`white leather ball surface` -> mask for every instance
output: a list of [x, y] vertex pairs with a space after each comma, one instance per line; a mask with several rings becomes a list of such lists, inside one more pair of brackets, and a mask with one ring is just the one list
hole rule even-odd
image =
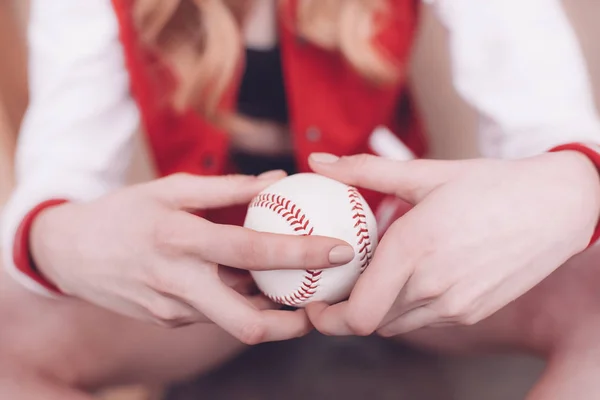
[[257, 231], [297, 235], [314, 235], [334, 237], [350, 243], [355, 249], [355, 258], [347, 264], [327, 269], [310, 271], [293, 270], [253, 271], [251, 273], [259, 289], [275, 302], [296, 307], [302, 307], [313, 301], [324, 301], [330, 304], [336, 303], [347, 298], [361, 273], [368, 266], [377, 245], [377, 229], [375, 217], [364, 199], [355, 188], [326, 177], [312, 173], [301, 173], [284, 178], [264, 190], [252, 200], [249, 206], [244, 226]]

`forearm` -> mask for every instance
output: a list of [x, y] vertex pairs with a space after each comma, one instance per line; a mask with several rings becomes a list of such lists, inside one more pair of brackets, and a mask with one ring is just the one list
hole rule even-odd
[[8, 122], [8, 120], [1, 103], [0, 105], [0, 210], [1, 210], [7, 199], [14, 184], [14, 159], [15, 135]]
[[562, 350], [552, 357], [546, 370], [542, 377], [536, 384], [525, 400], [545, 400], [549, 399], [558, 400], [562, 400], [596, 398], [600, 392], [600, 383], [598, 379], [600, 368], [597, 361], [600, 350], [596, 340], [578, 348], [568, 349]]
[[[5, 122], [12, 132], [17, 131], [28, 101], [27, 78], [25, 29], [21, 25], [25, 19], [19, 17], [17, 7], [23, 7], [15, 1], [0, 1], [0, 101], [4, 104], [0, 124], [2, 131]], [[5, 132], [0, 132], [1, 137]]]
[[[484, 2], [469, 0], [457, 2], [446, 0], [430, 0], [448, 29], [452, 68], [452, 82], [459, 94], [472, 106], [479, 116], [478, 133], [481, 154], [487, 158], [521, 159], [538, 156], [547, 152], [570, 150], [587, 159], [597, 171], [580, 182], [584, 186], [576, 190], [583, 192], [587, 188], [599, 186], [598, 173], [600, 166], [600, 121], [595, 106], [591, 80], [584, 55], [580, 47], [579, 40], [560, 0], [533, 0], [526, 2], [515, 0], [491, 0]], [[552, 157], [548, 165], [561, 169], [563, 165], [560, 157]], [[576, 162], [566, 165], [574, 175], [581, 172]]]
[[14, 156], [16, 136], [16, 132], [26, 106], [27, 101], [25, 44], [23, 30], [19, 28], [19, 23], [11, 1], [0, 2], [0, 211], [6, 201], [14, 184]]
[[567, 17], [560, 1], [533, 0], [524, 3], [516, 0], [464, 1], [431, 0], [441, 19], [448, 28], [454, 87], [479, 115], [479, 138], [480, 150], [484, 156], [515, 159], [540, 154], [560, 145], [577, 142], [600, 143], [600, 120], [596, 112], [591, 83], [585, 58], [572, 25]]
[[23, 228], [27, 216], [42, 203], [52, 200], [87, 201], [103, 195], [124, 184], [131, 159], [134, 135], [140, 121], [136, 103], [130, 95], [128, 75], [118, 34], [118, 27], [110, 3], [102, 0], [88, 1], [83, 8], [80, 1], [64, 1], [59, 8], [43, 0], [32, 2], [28, 32], [29, 39], [28, 54], [30, 89], [33, 100], [29, 105], [19, 131], [19, 138], [15, 156], [15, 172], [17, 184], [6, 205], [2, 219], [2, 246], [4, 250], [4, 266], [12, 276], [29, 288], [43, 292], [27, 273], [30, 269], [28, 234]]

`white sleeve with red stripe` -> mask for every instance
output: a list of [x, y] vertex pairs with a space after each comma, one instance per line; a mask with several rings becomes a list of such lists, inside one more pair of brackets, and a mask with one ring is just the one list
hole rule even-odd
[[595, 105], [591, 81], [580, 45], [560, 0], [423, 0], [432, 5], [448, 31], [453, 83], [458, 92], [479, 114], [479, 137], [481, 153], [485, 157], [513, 159], [531, 156], [550, 151], [573, 150], [583, 152], [600, 170], [600, 122]]
[[595, 106], [591, 81], [578, 40], [562, 6], [561, 0], [431, 0], [435, 10], [448, 30], [453, 83], [459, 93], [480, 115], [479, 137], [482, 155], [488, 157], [517, 158], [540, 154], [558, 145], [577, 142], [600, 143], [600, 123]]
[[56, 289], [37, 274], [28, 254], [28, 230], [36, 213], [44, 207], [55, 205], [61, 199], [80, 201], [93, 199], [123, 185], [133, 149], [133, 139], [139, 124], [139, 112], [129, 92], [129, 80], [119, 39], [117, 22], [109, 0], [63, 0], [59, 1], [33, 0], [28, 30], [29, 42], [30, 102], [19, 137], [16, 158], [17, 185], [2, 214], [2, 232], [3, 264], [11, 276], [28, 288], [40, 294], [52, 295]]

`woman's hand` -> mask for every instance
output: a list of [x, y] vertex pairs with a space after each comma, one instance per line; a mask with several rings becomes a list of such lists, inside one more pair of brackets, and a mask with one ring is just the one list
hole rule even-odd
[[197, 177], [181, 174], [126, 188], [92, 202], [57, 206], [44, 211], [35, 221], [31, 233], [32, 255], [40, 271], [64, 292], [123, 314], [172, 326], [212, 321], [246, 344], [292, 338], [304, 334], [312, 328], [304, 312], [261, 310], [274, 307], [262, 296], [243, 296], [220, 279], [219, 265], [250, 270], [281, 269], [310, 269], [325, 268], [346, 263], [354, 257], [353, 249], [346, 243], [333, 238], [280, 235], [257, 232], [237, 226], [218, 225], [187, 212], [247, 203], [260, 191], [286, 175], [278, 171], [258, 176]]
[[463, 325], [473, 324], [487, 317], [532, 288], [572, 256], [584, 250], [588, 245], [599, 216], [600, 204], [600, 188], [597, 170], [584, 155], [574, 152], [557, 152], [522, 160], [413, 161], [401, 162], [368, 156], [340, 158], [325, 153], [311, 156], [311, 165], [314, 171], [349, 184], [368, 188], [395, 195], [415, 205], [409, 212], [393, 223], [384, 236], [369, 267], [359, 280], [348, 301], [328, 307], [324, 304], [310, 304], [307, 310], [310, 320], [319, 331], [331, 335], [370, 334], [375, 331], [384, 336], [392, 336], [428, 326]]

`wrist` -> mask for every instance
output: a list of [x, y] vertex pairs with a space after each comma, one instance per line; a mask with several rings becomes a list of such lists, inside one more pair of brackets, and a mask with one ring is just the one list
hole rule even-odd
[[46, 224], [40, 224], [40, 220], [51, 212], [65, 202], [65, 200], [49, 200], [40, 204], [30, 211], [24, 218], [16, 233], [15, 237], [13, 253], [13, 260], [17, 270], [42, 287], [47, 291], [58, 293], [62, 293], [53, 280], [47, 274], [42, 266], [49, 265], [45, 258], [46, 254], [52, 253], [48, 251], [38, 251], [45, 248], [41, 245], [53, 237], [52, 233], [44, 228], [42, 231], [40, 227]]
[[579, 143], [571, 143], [559, 146], [550, 150], [550, 152], [562, 155], [563, 164], [560, 168], [565, 168], [570, 171], [574, 181], [579, 183], [579, 187], [583, 190], [582, 198], [592, 214], [592, 217], [596, 224], [596, 228], [590, 241], [590, 244], [594, 244], [600, 237], [600, 225], [598, 222], [600, 218], [600, 147], [595, 145]]

